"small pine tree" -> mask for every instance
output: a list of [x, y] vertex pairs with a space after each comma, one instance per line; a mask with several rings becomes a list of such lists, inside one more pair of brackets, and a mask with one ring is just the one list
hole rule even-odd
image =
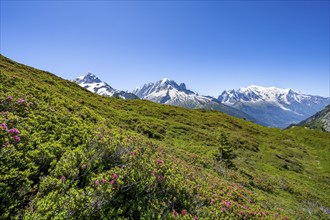
[[221, 131], [219, 139], [219, 144], [218, 151], [215, 155], [214, 153], [215, 160], [229, 168], [235, 167], [232, 161], [236, 156], [235, 155], [233, 152], [232, 147], [229, 142], [227, 134], [226, 135], [223, 131], [222, 133]]

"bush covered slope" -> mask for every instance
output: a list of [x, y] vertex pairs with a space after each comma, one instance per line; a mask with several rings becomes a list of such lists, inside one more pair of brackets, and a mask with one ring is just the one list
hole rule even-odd
[[330, 105], [329, 105], [325, 107], [325, 108], [314, 115], [299, 123], [296, 125], [301, 126], [308, 127], [308, 128], [320, 130], [330, 132]]
[[0, 92], [0, 218], [46, 219], [50, 218], [69, 219], [99, 218], [104, 219], [180, 219], [217, 219], [221, 218], [238, 219], [310, 218], [327, 219], [330, 213], [329, 133], [296, 128], [283, 131], [264, 127], [214, 111], [202, 110], [189, 110], [177, 107], [158, 104], [142, 100], [124, 100], [99, 96], [88, 91], [71, 82], [59, 78], [49, 73], [20, 64], [1, 56]]

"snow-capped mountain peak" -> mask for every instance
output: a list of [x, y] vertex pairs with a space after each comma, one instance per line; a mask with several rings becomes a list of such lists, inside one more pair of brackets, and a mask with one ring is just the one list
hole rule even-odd
[[88, 73], [85, 75], [81, 76], [74, 80], [77, 84], [85, 88], [94, 93], [95, 93], [106, 96], [113, 96], [117, 91], [111, 87], [111, 86], [104, 82], [103, 82], [97, 77], [93, 74], [92, 73]]
[[167, 78], [163, 78], [160, 83], [163, 84], [168, 83], [166, 82], [172, 81]]
[[165, 78], [161, 80], [160, 80], [155, 83], [148, 83], [144, 85], [141, 87], [137, 87], [132, 93], [143, 99], [151, 100], [156, 102], [165, 103], [170, 100], [183, 98], [187, 99], [189, 95], [194, 95], [195, 93], [187, 89], [186, 90], [186, 85], [182, 82], [179, 86], [175, 81]]
[[79, 84], [80, 83], [86, 83], [84, 84], [91, 83], [101, 83], [102, 81], [97, 77], [93, 74], [89, 72], [86, 74], [76, 78], [75, 82]]
[[237, 90], [226, 90], [220, 95], [218, 99], [223, 103], [229, 104], [233, 104], [237, 102], [271, 102], [280, 105], [285, 104], [289, 104], [293, 101], [297, 102], [301, 102], [307, 96], [289, 89], [285, 89], [274, 87], [265, 87], [254, 85], [249, 86], [241, 88]]
[[106, 83], [102, 81], [95, 75], [91, 73], [88, 73], [75, 79], [74, 82], [83, 87], [94, 93], [105, 96], [116, 97], [122, 98], [125, 99], [137, 99], [138, 97], [131, 93], [126, 92], [114, 89], [109, 85]]
[[172, 105], [193, 109], [199, 108], [210, 109], [221, 111], [233, 116], [255, 121], [255, 119], [246, 114], [245, 114], [238, 110], [223, 104], [213, 97], [209, 96], [201, 96], [186, 88], [186, 85], [183, 83], [177, 84], [175, 81], [165, 78], [154, 83], [147, 83], [141, 87], [137, 87], [132, 93], [143, 99], [155, 102]]
[[318, 96], [306, 95], [291, 89], [285, 89], [274, 87], [265, 87], [253, 85], [235, 90], [226, 90], [217, 98], [220, 102], [244, 111], [246, 113], [256, 118], [264, 117], [262, 121], [269, 121], [268, 124], [277, 127], [285, 127], [292, 123], [298, 122], [314, 114], [329, 103], [329, 98], [325, 98]]

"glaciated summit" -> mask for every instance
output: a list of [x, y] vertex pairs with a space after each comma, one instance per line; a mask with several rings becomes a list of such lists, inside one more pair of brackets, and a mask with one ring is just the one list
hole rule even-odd
[[138, 97], [131, 93], [123, 92], [125, 91], [116, 90], [106, 83], [100, 80], [98, 77], [91, 73], [88, 73], [75, 79], [74, 82], [83, 87], [94, 93], [105, 96], [116, 97], [122, 98], [125, 99], [138, 99]]
[[245, 118], [249, 120], [256, 121], [256, 120], [248, 115], [243, 113], [240, 111], [229, 106], [223, 104], [213, 97], [209, 96], [203, 96], [196, 93], [188, 89], [184, 83], [179, 84], [172, 80], [165, 78], [154, 83], [147, 83], [140, 87], [138, 87], [134, 90], [132, 92], [140, 98], [148, 100], [159, 103], [173, 105], [193, 109], [201, 108], [206, 109], [211, 109], [220, 111], [239, 118]]
[[297, 123], [309, 117], [322, 109], [329, 104], [330, 99], [318, 96], [308, 95], [288, 89], [283, 89], [275, 87], [265, 87], [254, 85], [236, 90], [227, 90], [222, 92], [218, 99], [222, 103], [231, 106], [265, 122], [268, 126], [284, 128], [293, 123]]

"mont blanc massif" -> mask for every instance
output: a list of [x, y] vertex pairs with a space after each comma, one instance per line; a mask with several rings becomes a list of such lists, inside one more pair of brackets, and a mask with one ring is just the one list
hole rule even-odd
[[200, 95], [197, 93], [186, 88], [184, 83], [179, 84], [172, 80], [165, 78], [154, 83], [147, 83], [140, 87], [138, 87], [130, 92], [117, 90], [113, 88], [107, 83], [102, 81], [91, 72], [74, 80], [74, 82], [90, 91], [104, 96], [117, 97], [124, 99], [143, 99], [158, 103], [178, 106], [190, 109], [207, 109], [220, 111], [239, 118], [243, 118], [261, 125], [272, 127], [285, 128], [293, 124], [296, 124], [312, 116], [326, 107], [330, 102], [330, 98], [312, 95], [308, 95], [288, 89], [284, 89], [273, 87], [266, 87], [253, 85], [235, 90], [226, 90], [220, 93], [218, 97]]

